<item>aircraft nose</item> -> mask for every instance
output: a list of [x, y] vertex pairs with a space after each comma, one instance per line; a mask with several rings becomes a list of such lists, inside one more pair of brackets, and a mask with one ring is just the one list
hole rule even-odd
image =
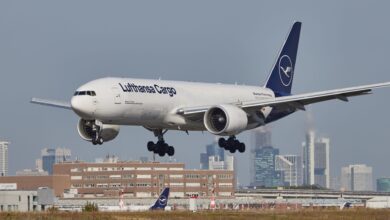
[[88, 103], [88, 100], [85, 100], [85, 97], [74, 96], [71, 100], [71, 106], [74, 112], [81, 117], [85, 119], [91, 118], [94, 110], [92, 107], [92, 103]]

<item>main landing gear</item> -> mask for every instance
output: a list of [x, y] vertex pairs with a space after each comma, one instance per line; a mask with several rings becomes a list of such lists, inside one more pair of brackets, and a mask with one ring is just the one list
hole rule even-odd
[[224, 150], [229, 150], [230, 153], [234, 153], [238, 150], [241, 153], [245, 152], [245, 144], [238, 141], [235, 136], [230, 136], [226, 141], [224, 138], [220, 138], [218, 142], [218, 143], [220, 147], [226, 149]]
[[149, 141], [147, 144], [147, 148], [149, 152], [150, 151], [156, 154], [159, 154], [160, 157], [162, 157], [166, 154], [169, 156], [173, 156], [175, 152], [175, 150], [173, 146], [169, 146], [164, 140], [163, 136], [167, 131], [168, 130], [163, 131], [162, 129], [157, 129], [159, 130], [154, 130], [154, 134], [157, 138], [158, 136], [158, 140], [155, 144], [153, 141]]

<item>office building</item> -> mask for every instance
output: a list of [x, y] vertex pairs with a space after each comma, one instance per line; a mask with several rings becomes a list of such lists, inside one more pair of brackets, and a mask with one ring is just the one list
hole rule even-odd
[[263, 147], [259, 149], [255, 150], [255, 157], [254, 161], [255, 165], [254, 170], [254, 180], [251, 185], [258, 187], [271, 187], [282, 186], [284, 185], [283, 181], [283, 177], [281, 171], [275, 170], [275, 159], [278, 154], [279, 156], [279, 150], [270, 146], [266, 147]]
[[[51, 198], [54, 202], [53, 194], [45, 193], [43, 194], [39, 192], [43, 190], [28, 191], [24, 190], [20, 191], [12, 190], [0, 190], [0, 212], [13, 212], [44, 211], [47, 207], [45, 203], [43, 205], [42, 198], [51, 196]], [[28, 219], [28, 217], [20, 217], [23, 219]], [[9, 218], [3, 215], [5, 219]], [[49, 205], [51, 207], [53, 203]], [[50, 189], [45, 189], [47, 191]]]
[[43, 158], [39, 158], [35, 160], [35, 168], [38, 170], [43, 170], [42, 159]]
[[[218, 138], [216, 137], [214, 142], [213, 143], [206, 146], [206, 153], [201, 153], [200, 156], [200, 169], [206, 170], [210, 169], [209, 162], [209, 161], [224, 162], [225, 158], [225, 150], [219, 146], [217, 142], [218, 140]], [[211, 160], [210, 157], [213, 157]]]
[[329, 139], [327, 138], [319, 138], [315, 143], [315, 157], [314, 155], [315, 161], [314, 173], [315, 179], [315, 184], [321, 186], [325, 188], [330, 188], [329, 157]]
[[124, 197], [153, 197], [159, 195], [163, 187], [170, 187], [170, 197], [176, 197], [187, 198], [191, 196], [208, 197], [212, 195], [223, 197], [230, 197], [234, 195], [236, 184], [233, 170], [201, 170], [185, 169], [184, 163], [167, 163], [151, 162], [129, 161], [109, 162], [93, 163], [87, 162], [75, 161], [54, 164], [53, 169], [53, 175], [45, 176], [14, 176], [0, 177], [0, 185], [5, 185], [13, 187], [13, 190], [37, 190], [43, 187], [53, 188], [55, 196], [71, 198], [117, 197], [123, 189]]
[[275, 160], [275, 169], [276, 171], [280, 171], [283, 177], [283, 181], [285, 186], [298, 186], [302, 185], [302, 161], [300, 156], [294, 155], [276, 155]]
[[254, 129], [253, 129], [252, 133], [254, 145], [253, 146], [258, 149], [259, 148], [265, 147], [268, 146], [272, 146], [272, 134], [270, 126], [266, 125], [267, 126], [262, 126], [258, 128]]
[[54, 164], [54, 175], [65, 175], [69, 176], [70, 182], [70, 190], [77, 191], [77, 196], [88, 197], [118, 196], [122, 189], [125, 197], [152, 197], [158, 195], [163, 187], [170, 187], [170, 197], [188, 197], [194, 195], [201, 196], [211, 196], [213, 191], [216, 196], [234, 196], [235, 184], [234, 172], [230, 170], [193, 170], [185, 169], [184, 163], [165, 163], [153, 162], [125, 161], [127, 162], [107, 163], [69, 162]]
[[314, 149], [315, 137], [315, 133], [313, 130], [309, 130], [306, 135], [306, 141], [302, 143], [303, 151], [302, 155], [303, 165], [303, 184], [306, 185], [313, 185], [315, 184], [314, 179]]
[[9, 142], [4, 141], [0, 141], [0, 176], [8, 176], [8, 148]]
[[252, 130], [251, 134], [252, 138], [252, 144], [250, 148], [249, 147], [250, 152], [249, 156], [250, 162], [250, 185], [255, 186], [255, 181], [256, 171], [255, 173], [256, 167], [256, 163], [255, 159], [256, 155], [256, 151], [264, 147], [268, 147], [272, 146], [272, 135], [270, 126], [266, 125], [267, 126], [262, 126]]
[[313, 130], [309, 130], [306, 135], [306, 141], [302, 143], [303, 151], [302, 155], [303, 165], [303, 185], [317, 185], [326, 188], [330, 188], [330, 179], [329, 154], [330, 140], [327, 138], [316, 138], [315, 132]]
[[390, 192], [390, 178], [388, 177], [381, 177], [383, 178], [378, 178], [376, 182], [377, 192]]
[[225, 160], [224, 161], [220, 161], [218, 156], [210, 156], [209, 159], [209, 170], [230, 170], [234, 171], [235, 170], [234, 167], [235, 166], [234, 161], [234, 156], [227, 155], [229, 156], [225, 156]]
[[47, 171], [36, 169], [24, 169], [22, 170], [16, 171], [16, 176], [45, 176], [49, 175]]
[[3, 186], [7, 186], [6, 190], [16, 190], [20, 191], [31, 190], [37, 190], [41, 188], [48, 188], [53, 189], [56, 196], [58, 197], [62, 197], [65, 189], [70, 189], [70, 179], [69, 175], [49, 175], [47, 176], [8, 176], [0, 177], [0, 189], [4, 191]]
[[373, 190], [372, 177], [372, 167], [370, 167], [364, 164], [355, 164], [353, 165], [349, 165], [345, 167], [342, 167], [341, 172], [341, 188], [346, 191], [371, 191]]
[[69, 161], [71, 158], [71, 153], [70, 149], [62, 148], [58, 148], [54, 149], [50, 148], [45, 148], [41, 150], [42, 162], [42, 168], [43, 170], [48, 172], [50, 175], [53, 174], [53, 165], [56, 163], [60, 163], [65, 161]]

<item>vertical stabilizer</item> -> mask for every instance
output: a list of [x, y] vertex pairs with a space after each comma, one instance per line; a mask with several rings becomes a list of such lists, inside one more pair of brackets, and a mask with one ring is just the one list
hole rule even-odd
[[301, 22], [295, 22], [292, 27], [286, 40], [278, 55], [278, 56], [266, 83], [265, 87], [266, 87], [274, 91], [276, 97], [283, 96], [291, 95], [291, 91], [293, 80], [296, 60], [299, 41], [301, 26]]
[[169, 193], [170, 189], [167, 187], [165, 188], [164, 188], [159, 197], [156, 201], [154, 205], [151, 207], [149, 208], [152, 210], [164, 210], [168, 202]]

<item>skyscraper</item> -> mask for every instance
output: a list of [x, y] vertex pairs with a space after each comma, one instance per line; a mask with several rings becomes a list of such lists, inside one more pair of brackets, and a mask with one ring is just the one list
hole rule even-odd
[[276, 155], [275, 162], [275, 169], [276, 171], [280, 171], [283, 177], [283, 179], [284, 185], [289, 186], [298, 186], [302, 185], [302, 161], [300, 156], [294, 155]]
[[390, 178], [388, 177], [381, 177], [383, 178], [379, 178], [376, 180], [377, 188], [377, 192], [390, 192]]
[[256, 155], [256, 150], [258, 150], [262, 148], [263, 147], [268, 147], [272, 146], [272, 142], [271, 141], [272, 135], [271, 130], [269, 126], [262, 126], [260, 127], [252, 130], [252, 137], [253, 141], [252, 148], [251, 146], [249, 157], [250, 155], [250, 184], [253, 185], [255, 184], [256, 173], [255, 171], [256, 167], [256, 163], [255, 159]]
[[8, 148], [9, 142], [4, 141], [0, 141], [0, 176], [8, 176]]
[[319, 138], [315, 143], [315, 157], [314, 155], [315, 161], [314, 171], [315, 181], [314, 179], [315, 184], [319, 185], [326, 188], [330, 188], [330, 184], [329, 165], [329, 142], [330, 142], [328, 138]]
[[216, 139], [212, 144], [206, 145], [206, 153], [201, 153], [200, 156], [200, 169], [206, 169], [206, 170], [210, 168], [209, 165], [209, 157], [216, 157], [211, 160], [214, 161], [224, 161], [225, 159], [225, 152], [223, 148], [219, 147], [218, 143], [217, 142], [217, 137]]
[[267, 126], [262, 126], [253, 130], [253, 134], [254, 146], [255, 148], [259, 148], [267, 146], [272, 146], [272, 136], [271, 129], [270, 127], [266, 125]]
[[53, 166], [55, 163], [59, 163], [70, 160], [71, 158], [71, 153], [70, 149], [62, 148], [58, 148], [54, 149], [50, 148], [45, 148], [41, 150], [42, 162], [42, 166], [43, 170], [48, 172], [50, 176], [53, 172]]
[[373, 190], [372, 167], [370, 167], [364, 164], [355, 164], [353, 165], [349, 165], [345, 167], [342, 167], [341, 172], [341, 186], [344, 190], [357, 191], [371, 191]]
[[330, 188], [329, 158], [329, 154], [330, 140], [327, 138], [318, 138], [316, 139], [314, 130], [309, 130], [306, 135], [306, 141], [302, 143], [303, 148], [303, 152], [302, 156], [303, 162], [303, 183], [306, 185], [318, 185], [326, 188]]
[[306, 135], [306, 141], [302, 143], [303, 151], [302, 157], [303, 161], [303, 184], [306, 185], [314, 185], [314, 151], [315, 133], [313, 130], [309, 130]]
[[209, 159], [209, 170], [231, 170], [235, 171], [234, 166], [235, 168], [234, 160], [234, 156], [227, 155], [226, 157], [225, 155], [225, 160], [223, 161], [218, 160], [218, 157], [216, 156], [210, 156]]
[[275, 157], [279, 154], [279, 150], [269, 146], [267, 147], [263, 147], [259, 149], [255, 150], [255, 156], [254, 163], [255, 161], [254, 174], [254, 182], [250, 185], [257, 186], [272, 187], [279, 186], [283, 186], [283, 179], [281, 171], [275, 171]]

